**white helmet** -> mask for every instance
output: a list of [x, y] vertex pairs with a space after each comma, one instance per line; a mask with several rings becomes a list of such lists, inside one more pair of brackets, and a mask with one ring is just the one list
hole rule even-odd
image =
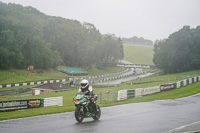
[[81, 88], [84, 89], [85, 88], [89, 85], [89, 81], [85, 79], [84, 78], [81, 82]]

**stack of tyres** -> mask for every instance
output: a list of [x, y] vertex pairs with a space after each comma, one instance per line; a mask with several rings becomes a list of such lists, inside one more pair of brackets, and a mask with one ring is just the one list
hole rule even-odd
[[130, 89], [132, 90], [127, 90], [127, 98], [130, 98], [135, 97], [135, 89]]

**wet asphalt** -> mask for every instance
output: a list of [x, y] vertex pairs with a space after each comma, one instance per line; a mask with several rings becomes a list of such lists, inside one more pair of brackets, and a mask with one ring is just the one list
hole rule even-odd
[[[195, 131], [200, 130], [200, 94], [184, 98], [172, 100], [162, 100], [150, 102], [138, 103], [129, 104], [110, 107], [101, 108], [102, 115], [99, 121], [95, 121], [91, 118], [84, 119], [82, 123], [77, 123], [74, 117], [74, 112], [62, 113], [57, 114], [40, 116], [25, 118], [2, 121], [0, 121], [0, 133], [174, 133], [190, 131]], [[19, 113], [23, 113], [23, 111], [19, 111]], [[184, 126], [188, 124], [190, 126]]]

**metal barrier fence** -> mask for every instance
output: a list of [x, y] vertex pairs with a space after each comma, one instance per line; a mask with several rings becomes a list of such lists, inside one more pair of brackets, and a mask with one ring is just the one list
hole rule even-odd
[[112, 102], [117, 101], [117, 92], [113, 90], [109, 89], [105, 89], [107, 90], [103, 90], [101, 93], [100, 103]]

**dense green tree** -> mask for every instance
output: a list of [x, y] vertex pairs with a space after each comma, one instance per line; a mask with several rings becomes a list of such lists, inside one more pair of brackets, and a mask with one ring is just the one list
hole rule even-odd
[[8, 30], [4, 31], [1, 31], [0, 36], [0, 67], [5, 68], [9, 68], [15, 66], [15, 67], [19, 67], [21, 64], [23, 60], [23, 56], [20, 50], [17, 42], [14, 36], [12, 31]]
[[20, 5], [14, 4], [5, 4], [0, 1], [0, 68], [26, 68], [30, 65], [34, 65], [35, 68], [51, 68], [63, 64], [70, 66], [89, 68], [96, 66], [99, 67], [110, 64], [114, 64], [118, 60], [123, 58], [123, 45], [121, 40], [116, 40], [112, 37], [108, 35], [102, 35], [96, 28], [93, 24], [87, 23], [81, 23], [75, 20], [71, 20], [59, 17], [49, 16], [42, 13], [36, 9], [32, 7], [24, 7]]
[[153, 45], [153, 41], [146, 39], [145, 39], [141, 37], [139, 38], [135, 36], [134, 37], [128, 38], [122, 38], [122, 41], [125, 43], [136, 44], [149, 45]]
[[200, 59], [199, 61], [200, 53], [200, 38], [199, 25], [196, 29], [192, 29], [188, 26], [184, 26], [182, 29], [172, 34], [168, 38], [164, 40], [158, 41], [154, 44], [154, 56], [153, 60], [156, 66], [162, 70], [166, 73], [170, 73], [179, 72], [196, 69], [199, 69]]

